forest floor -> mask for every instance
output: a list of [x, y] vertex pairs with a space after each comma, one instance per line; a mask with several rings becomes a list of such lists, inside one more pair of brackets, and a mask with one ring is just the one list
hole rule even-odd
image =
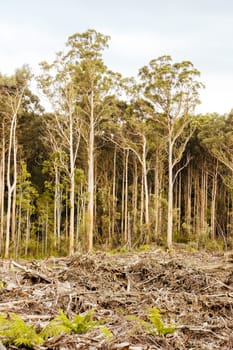
[[[156, 249], [148, 252], [126, 253], [112, 255], [104, 252], [88, 255], [77, 255], [65, 258], [51, 258], [44, 260], [27, 261], [23, 260], [15, 261], [0, 260], [0, 314], [7, 314], [14, 313], [20, 316], [25, 322], [34, 324], [37, 329], [41, 329], [62, 310], [70, 320], [77, 314], [82, 314], [91, 309], [95, 309], [94, 320], [103, 320], [105, 326], [111, 331], [112, 336], [107, 337], [97, 326], [84, 334], [62, 334], [58, 336], [49, 338], [42, 346], [34, 346], [34, 349], [55, 349], [59, 350], [78, 349], [134, 350], [151, 349], [215, 349], [228, 350], [233, 349], [233, 259], [231, 254], [199, 252], [188, 252], [184, 250], [179, 250], [169, 253]], [[158, 323], [166, 328], [168, 324], [175, 325], [176, 331], [163, 336], [163, 329], [159, 331], [154, 326], [154, 332], [147, 327], [150, 322], [148, 318], [148, 312], [149, 308], [160, 309], [161, 317]], [[16, 345], [8, 345], [8, 349], [17, 349]], [[0, 350], [5, 348], [0, 341]]]

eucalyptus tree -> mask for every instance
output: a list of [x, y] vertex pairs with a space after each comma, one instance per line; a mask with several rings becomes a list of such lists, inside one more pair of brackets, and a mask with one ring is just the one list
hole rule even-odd
[[40, 85], [44, 92], [49, 98], [52, 103], [55, 115], [47, 124], [50, 142], [53, 144], [53, 149], [61, 155], [60, 160], [64, 165], [64, 155], [68, 147], [69, 166], [67, 169], [71, 180], [70, 197], [70, 255], [74, 250], [74, 193], [75, 185], [74, 177], [75, 163], [77, 159], [80, 137], [85, 142], [87, 153], [87, 187], [88, 199], [86, 221], [86, 230], [88, 245], [88, 250], [91, 251], [93, 247], [94, 215], [94, 193], [95, 189], [94, 176], [94, 168], [95, 138], [102, 121], [109, 116], [109, 111], [112, 107], [113, 100], [112, 96], [116, 81], [120, 79], [120, 75], [114, 74], [108, 70], [103, 61], [102, 56], [102, 52], [108, 45], [109, 37], [91, 29], [83, 33], [77, 33], [69, 37], [66, 44], [67, 48], [58, 54], [56, 60], [50, 65], [46, 62], [41, 63], [44, 72], [39, 79]]
[[[70, 60], [66, 52], [59, 52], [51, 65], [46, 62], [41, 62], [42, 73], [38, 78], [39, 85], [43, 92], [47, 97], [53, 109], [53, 113], [49, 115], [44, 119], [46, 130], [45, 142], [49, 145], [53, 155], [56, 154], [55, 171], [56, 179], [54, 204], [56, 207], [57, 194], [56, 190], [60, 185], [57, 183], [59, 167], [68, 175], [70, 187], [69, 190], [69, 206], [70, 210], [69, 219], [69, 254], [74, 254], [75, 208], [75, 171], [80, 139], [80, 122], [79, 113], [77, 107], [77, 90], [76, 85], [73, 80], [73, 68], [70, 64]], [[55, 231], [59, 231], [59, 227]], [[58, 211], [55, 208], [55, 213]], [[59, 220], [54, 221], [59, 223]]]
[[95, 147], [95, 138], [101, 127], [101, 123], [109, 116], [114, 104], [114, 98], [113, 96], [116, 92], [121, 76], [108, 70], [103, 61], [102, 52], [108, 46], [109, 37], [91, 29], [83, 33], [78, 33], [69, 37], [67, 44], [69, 49], [68, 56], [73, 69], [73, 78], [77, 91], [77, 97], [78, 109], [82, 123], [80, 131], [81, 131], [82, 137], [86, 144], [88, 164], [87, 186], [88, 200], [86, 222], [86, 226], [88, 245], [88, 251], [92, 251], [93, 245], [94, 217], [94, 201], [95, 185], [94, 181]]
[[[7, 125], [7, 133], [8, 133], [7, 137], [6, 164], [6, 177], [7, 199], [7, 210], [5, 234], [5, 249], [4, 256], [8, 259], [9, 253], [10, 238], [14, 242], [15, 232], [15, 218], [16, 196], [17, 174], [17, 136], [16, 132], [17, 128], [17, 121], [22, 105], [23, 100], [31, 75], [29, 68], [25, 66], [20, 69], [16, 70], [15, 74], [11, 77], [1, 76], [1, 83], [0, 87], [1, 93], [1, 97], [5, 103], [3, 103], [4, 109], [2, 110], [3, 122], [3, 132], [5, 133], [5, 129]], [[3, 147], [5, 151], [5, 134], [3, 138]]]
[[148, 66], [142, 67], [139, 72], [142, 84], [142, 89], [144, 97], [152, 106], [153, 112], [149, 112], [152, 118], [162, 126], [166, 131], [168, 162], [168, 204], [167, 227], [167, 245], [171, 248], [173, 239], [172, 235], [173, 229], [173, 190], [174, 180], [177, 174], [174, 174], [174, 167], [180, 162], [181, 158], [189, 139], [192, 134], [192, 130], [180, 141], [189, 123], [189, 115], [193, 112], [195, 107], [199, 102], [199, 89], [203, 86], [198, 79], [200, 74], [190, 61], [184, 61], [173, 64], [171, 56], [163, 56], [151, 61]]

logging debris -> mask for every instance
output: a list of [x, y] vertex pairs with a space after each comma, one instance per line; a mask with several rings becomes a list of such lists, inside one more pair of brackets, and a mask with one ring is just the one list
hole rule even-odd
[[[41, 347], [37, 345], [36, 350], [55, 349], [53, 350], [84, 349], [92, 350], [99, 349], [113, 350], [174, 349], [180, 350], [185, 349], [216, 349], [229, 350], [233, 348], [233, 260], [227, 259], [220, 253], [178, 251], [171, 253], [164, 252], [160, 250], [146, 252], [117, 254], [99, 253], [91, 255], [78, 254], [65, 258], [51, 258], [43, 260], [24, 261], [0, 260], [0, 313], [15, 313], [27, 322], [34, 324], [37, 329], [42, 329], [62, 309], [69, 318], [94, 308], [97, 320], [106, 319], [105, 325], [113, 334], [111, 341], [95, 329], [85, 334], [62, 334], [58, 337], [49, 338]], [[155, 307], [159, 309], [166, 324], [172, 324], [176, 326], [176, 331], [166, 336], [146, 333], [142, 326], [136, 325], [133, 316], [139, 320], [147, 320], [148, 309]], [[6, 349], [0, 339], [0, 350]], [[16, 346], [9, 346], [9, 349], [16, 349]]]

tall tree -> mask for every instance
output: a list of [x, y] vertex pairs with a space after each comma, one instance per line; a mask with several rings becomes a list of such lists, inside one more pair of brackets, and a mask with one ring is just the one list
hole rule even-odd
[[[47, 132], [46, 141], [52, 150], [52, 154], [56, 154], [59, 159], [59, 163], [68, 176], [70, 185], [69, 192], [69, 207], [70, 211], [69, 216], [69, 253], [70, 255], [74, 253], [75, 224], [75, 170], [80, 138], [80, 123], [79, 112], [77, 108], [77, 89], [73, 77], [73, 70], [66, 52], [64, 53], [60, 52], [52, 64], [48, 64], [47, 62], [42, 62], [41, 65], [43, 72], [38, 79], [40, 86], [42, 90], [48, 98], [54, 110], [54, 114], [46, 116], [45, 123]], [[55, 191], [55, 198], [56, 196], [56, 186]]]
[[108, 47], [108, 43], [109, 37], [91, 29], [86, 32], [75, 34], [69, 37], [67, 44], [70, 49], [68, 55], [71, 64], [73, 68], [73, 78], [76, 85], [78, 100], [78, 107], [82, 120], [82, 124], [81, 133], [87, 147], [88, 169], [87, 184], [88, 202], [86, 224], [88, 247], [88, 251], [92, 251], [93, 247], [94, 215], [94, 204], [95, 180], [94, 171], [95, 167], [94, 163], [95, 149], [95, 138], [103, 120], [109, 115], [109, 111], [112, 107], [112, 94], [117, 80], [120, 76], [108, 71], [102, 59], [102, 51]]
[[5, 108], [4, 113], [4, 118], [8, 125], [8, 146], [6, 160], [6, 176], [7, 198], [6, 232], [5, 237], [5, 250], [4, 254], [5, 258], [9, 258], [9, 253], [10, 239], [12, 234], [12, 240], [14, 241], [16, 221], [15, 220], [16, 196], [17, 172], [17, 137], [16, 133], [18, 116], [21, 108], [26, 89], [27, 89], [31, 74], [28, 67], [24, 66], [22, 69], [18, 69], [12, 77], [1, 77], [1, 96], [4, 100], [4, 104]]
[[[86, 221], [86, 226], [88, 246], [88, 250], [91, 251], [93, 247], [94, 215], [94, 202], [95, 180], [94, 171], [95, 137], [102, 121], [109, 115], [109, 108], [111, 108], [113, 100], [111, 96], [115, 83], [120, 76], [108, 71], [102, 60], [102, 50], [107, 47], [109, 37], [97, 32], [94, 30], [88, 30], [87, 32], [74, 34], [68, 38], [66, 50], [57, 54], [56, 60], [50, 65], [46, 62], [42, 63], [44, 73], [39, 79], [42, 88], [52, 102], [55, 113], [54, 121], [48, 123], [49, 137], [53, 144], [54, 151], [58, 152], [61, 156], [61, 163], [64, 163], [65, 148], [69, 148], [69, 164], [68, 171], [70, 179], [70, 246], [69, 251], [71, 255], [74, 251], [74, 203], [75, 180], [74, 176], [79, 142], [81, 135], [86, 145], [87, 153], [87, 187], [88, 199]], [[63, 151], [60, 150], [63, 144]]]
[[168, 204], [167, 227], [167, 243], [168, 247], [172, 247], [173, 237], [173, 191], [174, 179], [178, 173], [174, 174], [174, 167], [181, 159], [187, 143], [192, 133], [192, 131], [185, 135], [181, 144], [180, 140], [184, 133], [185, 128], [189, 125], [189, 114], [194, 111], [195, 106], [199, 103], [198, 96], [198, 92], [202, 85], [197, 79], [200, 74], [198, 70], [194, 68], [193, 64], [188, 61], [173, 63], [170, 56], [163, 56], [153, 60], [148, 65], [140, 69], [139, 74], [142, 81], [142, 85], [144, 97], [152, 105], [152, 118], [162, 125], [166, 130], [167, 136], [168, 168]]

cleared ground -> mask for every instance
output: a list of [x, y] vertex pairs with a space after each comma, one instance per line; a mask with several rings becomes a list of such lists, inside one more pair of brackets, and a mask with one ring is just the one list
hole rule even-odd
[[[184, 250], [168, 253], [158, 249], [149, 252], [117, 254], [113, 255], [102, 253], [98, 253], [94, 255], [77, 255], [67, 258], [53, 258], [37, 261], [0, 261], [0, 313], [15, 313], [20, 316], [28, 323], [33, 323], [39, 331], [45, 327], [47, 323], [57, 315], [60, 308], [69, 318], [95, 308], [95, 320], [104, 320], [104, 324], [112, 333], [112, 339], [108, 339], [98, 329], [94, 329], [82, 335], [72, 334], [64, 334], [50, 339], [35, 349], [119, 349], [123, 350], [160, 349], [215, 349], [228, 350], [233, 349], [233, 266], [231, 254], [198, 252], [188, 252]], [[161, 310], [162, 323], [175, 325], [176, 331], [166, 336], [156, 334], [150, 334], [143, 325], [143, 321], [148, 321], [148, 311], [151, 307]]]

